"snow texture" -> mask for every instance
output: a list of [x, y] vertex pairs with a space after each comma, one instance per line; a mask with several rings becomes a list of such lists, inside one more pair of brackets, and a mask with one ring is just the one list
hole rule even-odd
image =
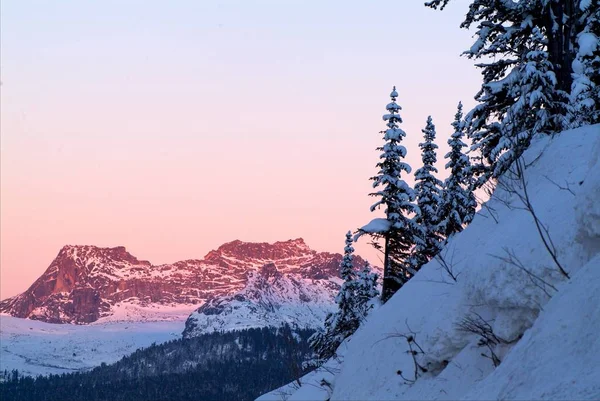
[[[310, 400], [471, 399], [600, 399], [600, 271], [600, 125], [592, 125], [550, 136], [536, 136], [525, 154], [527, 189], [535, 211], [548, 230], [557, 249], [557, 258], [571, 276], [569, 280], [561, 275], [542, 243], [531, 216], [522, 206], [517, 196], [499, 187], [465, 230], [452, 238], [441, 254], [458, 280], [454, 283], [437, 258], [427, 264], [385, 304], [371, 314], [355, 334], [344, 342], [338, 350], [339, 362], [330, 360], [326, 368], [301, 377], [302, 386], [288, 385], [263, 396], [259, 400]], [[460, 329], [460, 324], [466, 318], [479, 315], [488, 322], [496, 335], [506, 342], [493, 348], [502, 363], [497, 367], [481, 353], [490, 355], [488, 348], [479, 346], [480, 336]], [[412, 334], [424, 353], [417, 356], [419, 364], [427, 368], [427, 372], [420, 372], [413, 384], [415, 368], [404, 334]], [[545, 283], [540, 282], [506, 260], [510, 253], [533, 274], [544, 279]]]
[[88, 325], [53, 324], [27, 319], [23, 319], [0, 314], [0, 371], [16, 369], [24, 375], [34, 375], [59, 374], [90, 369], [103, 363], [113, 363], [141, 347], [146, 347], [155, 342], [160, 343], [179, 338], [184, 325], [183, 321], [157, 322], [98, 322]]

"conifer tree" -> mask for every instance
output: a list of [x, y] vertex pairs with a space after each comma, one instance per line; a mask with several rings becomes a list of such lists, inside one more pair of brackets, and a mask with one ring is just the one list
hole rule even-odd
[[573, 126], [600, 123], [600, 8], [597, 3], [582, 1], [579, 5], [585, 25], [575, 39], [575, 59], [572, 64], [573, 72], [573, 81], [571, 93], [571, 102], [574, 107], [574, 117]]
[[382, 119], [387, 122], [387, 129], [382, 132], [384, 141], [384, 145], [376, 149], [381, 151], [378, 174], [372, 178], [374, 188], [379, 190], [368, 195], [380, 198], [377, 202], [371, 206], [371, 212], [385, 206], [386, 222], [384, 229], [375, 229], [368, 228], [372, 223], [358, 230], [362, 233], [367, 233], [375, 237], [381, 237], [385, 238], [384, 253], [384, 269], [382, 293], [382, 301], [386, 301], [416, 272], [411, 267], [410, 261], [411, 251], [414, 246], [421, 243], [424, 236], [421, 226], [413, 219], [421, 214], [415, 202], [415, 192], [402, 178], [402, 174], [411, 174], [411, 167], [402, 160], [406, 157], [406, 148], [400, 144], [406, 134], [398, 125], [403, 122], [399, 112], [401, 108], [396, 102], [398, 95], [395, 86], [390, 95], [391, 101], [386, 107], [387, 112]]
[[426, 127], [422, 131], [424, 135], [424, 142], [419, 144], [422, 154], [422, 159], [423, 165], [415, 173], [415, 189], [417, 204], [421, 214], [417, 217], [416, 221], [422, 228], [424, 236], [421, 244], [416, 245], [412, 254], [411, 265], [414, 270], [417, 270], [424, 264], [439, 253], [442, 239], [437, 232], [438, 216], [438, 208], [441, 201], [441, 196], [443, 183], [433, 175], [438, 172], [435, 164], [437, 160], [436, 151], [438, 147], [435, 143], [436, 130], [430, 115], [427, 120]]
[[457, 232], [462, 231], [463, 227], [471, 222], [475, 214], [477, 202], [471, 189], [472, 183], [469, 173], [470, 169], [470, 161], [468, 156], [462, 150], [467, 146], [462, 140], [464, 134], [465, 124], [463, 120], [462, 107], [462, 103], [459, 103], [453, 124], [454, 132], [448, 141], [451, 150], [445, 155], [446, 163], [445, 168], [450, 170], [450, 174], [444, 183], [444, 187], [438, 211], [438, 219], [437, 232], [446, 238]]
[[346, 238], [345, 242], [344, 253], [340, 268], [340, 274], [341, 278], [345, 281], [351, 281], [355, 279], [356, 274], [354, 270], [353, 263], [353, 257], [354, 249], [352, 245], [353, 243], [352, 234], [350, 230], [346, 234]]
[[372, 273], [368, 263], [357, 276], [352, 264], [354, 248], [352, 246], [352, 235], [350, 231], [346, 234], [346, 245], [344, 249], [344, 255], [340, 268], [340, 274], [344, 281], [335, 299], [338, 307], [336, 311], [327, 315], [324, 325], [324, 331], [315, 333], [308, 341], [320, 360], [326, 360], [335, 355], [335, 351], [344, 340], [355, 332], [368, 313], [371, 307], [371, 300], [379, 294], [377, 288], [377, 274]]
[[[477, 176], [474, 186], [479, 187], [491, 178], [500, 176], [529, 145], [532, 136], [538, 133], [553, 133], [598, 120], [600, 105], [597, 101], [600, 76], [598, 68], [600, 51], [597, 18], [600, 2], [587, 0], [543, 0], [517, 1], [473, 0], [461, 26], [467, 29], [476, 24], [476, 42], [464, 53], [470, 58], [482, 60], [477, 66], [482, 69], [483, 83], [475, 98], [480, 103], [465, 117], [468, 122], [467, 133], [472, 142], [472, 149], [481, 154], [472, 170]], [[432, 0], [425, 4], [433, 8], [444, 8], [450, 0]]]
[[362, 322], [372, 307], [372, 300], [380, 295], [378, 288], [377, 289], [378, 274], [373, 272], [369, 263], [367, 261], [364, 267], [358, 274], [356, 281], [356, 290], [355, 294], [357, 314]]

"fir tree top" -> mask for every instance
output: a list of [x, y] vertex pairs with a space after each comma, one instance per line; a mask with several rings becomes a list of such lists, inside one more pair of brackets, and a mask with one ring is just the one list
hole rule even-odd
[[459, 102], [455, 116], [455, 120], [450, 124], [454, 127], [454, 132], [447, 142], [450, 147], [450, 151], [444, 156], [448, 160], [445, 166], [446, 169], [450, 169], [450, 179], [456, 179], [458, 183], [461, 183], [467, 185], [469, 184], [466, 179], [466, 171], [470, 166], [470, 162], [468, 156], [463, 153], [463, 148], [468, 147], [462, 140], [465, 128], [465, 123], [463, 119], [462, 107], [462, 102]]
[[422, 131], [424, 135], [424, 142], [420, 143], [419, 146], [422, 152], [422, 158], [423, 166], [415, 172], [415, 181], [416, 179], [415, 190], [417, 197], [418, 205], [421, 211], [422, 223], [427, 231], [428, 227], [435, 224], [436, 209], [440, 199], [441, 189], [443, 185], [441, 181], [433, 175], [438, 172], [434, 165], [437, 161], [436, 150], [438, 147], [434, 142], [436, 134], [435, 128], [430, 115], [427, 120], [426, 126]]
[[371, 208], [371, 212], [385, 204], [388, 221], [403, 229], [406, 225], [402, 218], [402, 212], [413, 213], [419, 213], [412, 202], [416, 199], [414, 192], [406, 182], [400, 178], [403, 173], [411, 174], [411, 166], [401, 160], [406, 157], [406, 148], [400, 144], [406, 133], [398, 127], [402, 120], [399, 113], [401, 108], [396, 102], [398, 94], [395, 85], [390, 95], [391, 101], [386, 107], [387, 113], [383, 115], [383, 120], [387, 122], [387, 129], [383, 133], [384, 145], [376, 149], [381, 151], [380, 162], [376, 164], [379, 169], [378, 174], [372, 178], [374, 188], [382, 187], [379, 191], [369, 194], [381, 198]]

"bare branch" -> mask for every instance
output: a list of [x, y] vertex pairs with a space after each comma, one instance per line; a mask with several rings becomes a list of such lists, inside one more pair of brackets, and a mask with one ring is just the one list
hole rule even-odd
[[557, 288], [540, 277], [524, 266], [524, 265], [521, 261], [512, 250], [504, 247], [503, 250], [507, 256], [501, 256], [490, 254], [489, 255], [504, 262], [514, 266], [526, 273], [533, 285], [540, 289], [549, 297], [553, 296], [548, 292], [547, 287], [555, 291], [558, 291]]
[[569, 183], [565, 180], [566, 187], [564, 187], [554, 181], [546, 175], [543, 176], [550, 182], [556, 186], [561, 190], [564, 190], [570, 192], [573, 196], [577, 196], [576, 195], [571, 189]]
[[478, 343], [480, 347], [484, 346], [488, 348], [490, 355], [482, 353], [481, 356], [491, 359], [496, 368], [502, 362], [495, 352], [495, 347], [499, 344], [512, 344], [519, 340], [521, 336], [519, 336], [513, 340], [506, 340], [496, 335], [490, 323], [481, 317], [478, 313], [472, 312], [471, 314], [463, 318], [456, 326], [459, 331], [471, 333], [478, 335], [480, 339]]
[[428, 372], [428, 369], [421, 365], [417, 359], [418, 355], [424, 355], [425, 353], [421, 346], [417, 343], [416, 338], [417, 333], [410, 328], [407, 321], [405, 321], [408, 330], [408, 334], [404, 333], [393, 333], [376, 342], [375, 344], [386, 339], [393, 338], [401, 338], [405, 339], [408, 345], [408, 350], [405, 352], [412, 357], [414, 367], [413, 378], [406, 377], [402, 371], [398, 369], [397, 374], [404, 380], [406, 384], [414, 384], [422, 374]]
[[553, 243], [547, 227], [543, 225], [536, 213], [529, 196], [521, 158], [518, 158], [515, 163], [516, 169], [522, 185], [522, 194], [517, 192], [523, 203], [533, 218], [538, 232], [546, 249], [551, 256], [559, 271], [568, 279], [570, 279], [570, 275], [566, 271], [558, 260], [557, 255], [557, 251]]

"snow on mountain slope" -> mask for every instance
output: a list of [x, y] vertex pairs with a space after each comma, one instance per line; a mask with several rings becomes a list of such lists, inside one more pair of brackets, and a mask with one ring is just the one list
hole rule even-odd
[[[208, 299], [235, 294], [245, 287], [249, 272], [255, 271], [270, 263], [274, 263], [282, 274], [325, 283], [339, 275], [341, 255], [325, 252], [317, 252], [309, 248], [302, 239], [298, 239], [272, 243], [248, 243], [237, 240], [224, 244], [217, 249], [209, 252], [203, 260], [188, 260], [170, 264], [156, 266], [147, 261], [138, 260], [123, 247], [103, 248], [92, 246], [65, 246], [40, 278], [24, 293], [0, 302], [0, 313], [54, 323], [89, 323], [99, 320], [181, 320]], [[356, 257], [356, 264], [362, 267], [364, 262], [360, 257]]]
[[305, 328], [305, 327], [316, 328], [321, 327], [327, 314], [334, 309], [334, 298], [338, 291], [341, 279], [337, 278], [319, 279], [312, 279], [293, 274], [284, 275], [275, 264], [267, 264], [257, 272], [250, 272], [245, 288], [233, 295], [218, 297], [209, 300], [188, 318], [183, 336], [190, 337], [217, 330], [223, 330], [244, 329], [258, 327], [278, 327], [284, 324], [288, 324], [292, 327]]
[[[563, 278], [543, 244], [530, 213], [524, 210], [518, 196], [499, 185], [493, 197], [477, 215], [469, 227], [450, 241], [442, 255], [457, 277], [456, 283], [451, 279], [438, 259], [429, 263], [384, 305], [372, 314], [356, 333], [339, 347], [339, 361], [329, 361], [326, 369], [313, 372], [301, 379], [302, 387], [291, 384], [262, 396], [259, 400], [359, 400], [378, 399], [599, 399], [600, 355], [598, 340], [600, 276], [600, 124], [564, 132], [554, 137], [537, 137], [525, 154], [527, 190], [536, 213], [547, 228], [557, 251], [557, 258], [572, 279]], [[491, 347], [501, 362], [497, 369], [492, 362], [490, 350], [480, 344], [481, 336], [464, 330], [465, 321], [477, 321], [480, 317], [488, 323], [496, 336], [506, 343]], [[418, 372], [415, 383], [415, 366], [407, 339], [403, 335], [412, 336], [425, 353], [416, 355], [417, 360], [428, 372]], [[521, 263], [533, 276], [506, 260], [511, 256], [517, 264]], [[502, 182], [514, 187], [515, 183], [503, 177]]]
[[58, 374], [90, 369], [103, 363], [112, 363], [141, 347], [146, 347], [155, 342], [160, 343], [179, 338], [183, 325], [183, 321], [161, 322], [126, 322], [96, 323], [89, 325], [75, 325], [53, 324], [32, 320], [0, 315], [0, 371], [17, 369], [25, 375]]

